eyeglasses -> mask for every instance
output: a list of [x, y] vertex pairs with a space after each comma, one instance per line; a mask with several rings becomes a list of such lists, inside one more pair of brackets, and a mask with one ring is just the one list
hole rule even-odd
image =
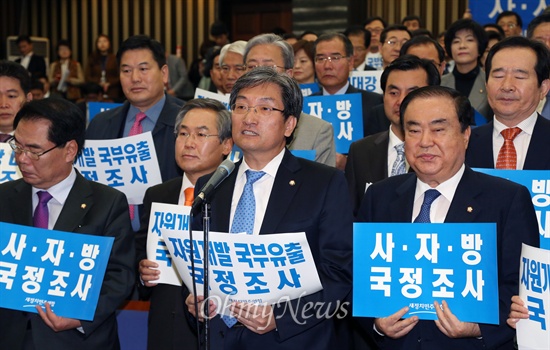
[[26, 149], [25, 149], [20, 146], [16, 144], [16, 141], [14, 137], [10, 138], [7, 142], [16, 154], [17, 155], [24, 153], [31, 159], [36, 161], [37, 160], [42, 156], [60, 146], [61, 145], [56, 145], [49, 149], [41, 152], [36, 152]]
[[282, 113], [285, 111], [268, 105], [263, 105], [249, 106], [245, 104], [237, 103], [231, 106], [233, 114], [242, 115], [246, 115], [252, 108], [256, 114], [267, 117], [271, 116], [274, 110]]
[[348, 56], [344, 56], [337, 54], [338, 55], [330, 56], [319, 56], [315, 57], [315, 63], [318, 64], [323, 64], [328, 61], [331, 62], [338, 63], [341, 59], [348, 58]]
[[232, 70], [233, 70], [238, 73], [244, 73], [246, 70], [246, 66], [244, 65], [237, 65], [231, 66], [227, 65], [223, 65], [222, 64], [221, 69], [223, 73], [228, 73]]
[[383, 30], [383, 28], [368, 28], [367, 26], [366, 30], [367, 30], [373, 34], [378, 34], [379, 36]]
[[408, 40], [409, 39], [404, 39], [400, 41], [399, 41], [395, 39], [389, 39], [391, 40], [387, 40], [386, 43], [391, 46], [394, 46], [398, 44], [399, 42], [400, 46], [401, 46], [405, 44]]
[[177, 135], [177, 137], [181, 137], [187, 140], [188, 139], [192, 136], [194, 137], [195, 141], [200, 143], [205, 142], [209, 137], [218, 136], [220, 135], [216, 134], [207, 134], [200, 132], [196, 133], [192, 133], [184, 131], [180, 131]]
[[498, 25], [504, 28], [505, 27], [511, 29], [515, 28], [517, 25], [517, 24], [509, 22], [510, 23], [506, 23], [498, 24]]
[[256, 64], [256, 65], [251, 64], [247, 66], [247, 67], [248, 70], [252, 70], [259, 67], [269, 67], [275, 70], [279, 69], [284, 70], [286, 70], [286, 68], [282, 66], [274, 65], [260, 65]]

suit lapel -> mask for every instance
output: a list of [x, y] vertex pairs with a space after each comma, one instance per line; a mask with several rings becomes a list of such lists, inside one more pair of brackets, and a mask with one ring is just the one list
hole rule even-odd
[[74, 184], [69, 194], [57, 221], [54, 227], [55, 230], [70, 232], [74, 231], [83, 220], [84, 217], [94, 204], [93, 197], [93, 193], [89, 183], [77, 172], [77, 176]]
[[10, 207], [13, 214], [13, 223], [21, 225], [29, 226], [33, 226], [32, 215], [32, 187], [23, 181], [19, 181], [21, 182], [14, 187], [14, 191], [10, 197]]
[[537, 115], [537, 121], [536, 121], [528, 148], [524, 164], [523, 169], [541, 169], [541, 165], [549, 163], [550, 154], [548, 151], [548, 136], [550, 132], [550, 127], [547, 126], [544, 119], [541, 115]]
[[416, 182], [417, 178], [416, 175], [409, 175], [407, 179], [399, 186], [395, 190], [397, 194], [396, 198], [390, 205], [390, 222], [411, 222], [413, 206], [414, 204], [414, 197], [416, 186]]
[[452, 202], [445, 219], [445, 223], [466, 222], [464, 223], [475, 222], [476, 218], [482, 210], [482, 207], [475, 198], [484, 190], [478, 186], [478, 181], [476, 181], [476, 173], [468, 167], [466, 167], [465, 171], [456, 189]]
[[[299, 173], [300, 165], [297, 159], [291, 155], [289, 151], [285, 149], [285, 154], [277, 172], [261, 228], [259, 233], [271, 233], [276, 232], [276, 229], [286, 213], [289, 206], [301, 185], [306, 179], [302, 178]], [[293, 180], [294, 185], [291, 184]]]
[[373, 167], [377, 171], [381, 171], [376, 176], [382, 179], [388, 177], [388, 171], [387, 167], [388, 159], [389, 132], [389, 131], [383, 133], [377, 137], [374, 141], [376, 148], [376, 153], [380, 156], [376, 158], [381, 162], [377, 162]]

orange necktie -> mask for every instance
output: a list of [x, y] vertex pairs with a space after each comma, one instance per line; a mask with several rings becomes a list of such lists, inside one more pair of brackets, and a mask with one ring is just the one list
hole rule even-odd
[[517, 166], [517, 155], [515, 147], [513, 141], [515, 138], [522, 130], [517, 127], [504, 129], [501, 133], [505, 140], [499, 152], [496, 165], [496, 169], [508, 169], [515, 170]]
[[193, 187], [189, 187], [184, 190], [184, 194], [185, 198], [184, 206], [192, 206], [194, 199], [194, 189]]

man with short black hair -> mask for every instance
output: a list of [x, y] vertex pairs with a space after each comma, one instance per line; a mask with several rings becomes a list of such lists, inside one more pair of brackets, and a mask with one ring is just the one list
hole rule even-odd
[[522, 36], [522, 20], [518, 13], [511, 11], [503, 11], [497, 16], [496, 21], [497, 25], [501, 27], [505, 33], [505, 37], [518, 36]]
[[41, 56], [34, 54], [33, 49], [33, 43], [31, 38], [27, 35], [22, 35], [17, 38], [16, 42], [22, 56], [21, 58], [16, 59], [16, 62], [19, 63], [30, 73], [32, 78], [37, 78], [41, 76], [46, 76], [46, 66], [45, 59]]
[[13, 133], [13, 122], [17, 113], [26, 102], [32, 100], [33, 96], [30, 91], [31, 83], [31, 79], [27, 71], [20, 64], [10, 61], [4, 60], [0, 62], [0, 142], [6, 142]]

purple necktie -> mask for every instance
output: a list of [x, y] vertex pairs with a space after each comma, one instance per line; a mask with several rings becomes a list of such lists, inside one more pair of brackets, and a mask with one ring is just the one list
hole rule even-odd
[[8, 134], [0, 133], [0, 143], [4, 143], [12, 137], [12, 135]]
[[47, 204], [52, 198], [51, 194], [46, 191], [38, 191], [37, 193], [39, 200], [39, 202], [35, 210], [33, 218], [33, 226], [40, 228], [48, 229], [49, 212]]

